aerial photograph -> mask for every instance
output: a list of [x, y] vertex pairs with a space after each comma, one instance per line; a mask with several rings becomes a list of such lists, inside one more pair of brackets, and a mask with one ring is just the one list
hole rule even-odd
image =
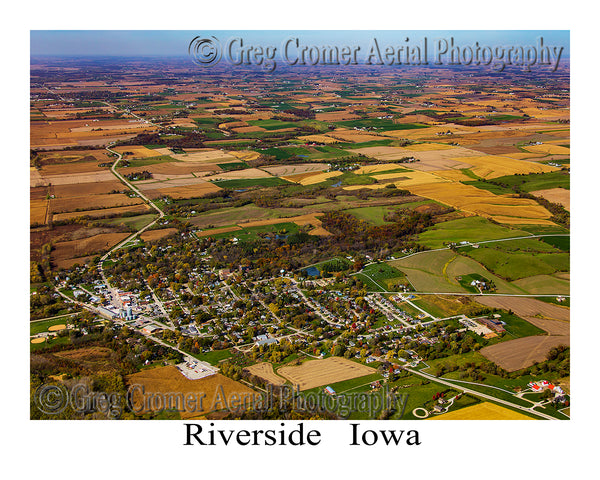
[[538, 420], [570, 420], [570, 35], [568, 30], [444, 31], [176, 31], [30, 30], [29, 349], [30, 420], [356, 420]]

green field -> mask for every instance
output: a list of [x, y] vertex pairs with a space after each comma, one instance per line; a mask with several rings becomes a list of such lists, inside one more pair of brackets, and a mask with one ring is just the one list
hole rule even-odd
[[347, 127], [352, 128], [356, 127], [363, 128], [369, 128], [383, 131], [416, 129], [421, 128], [427, 128], [427, 125], [424, 125], [413, 123], [400, 124], [394, 123], [392, 119], [387, 119], [368, 118], [364, 119], [361, 119], [346, 121], [335, 122], [335, 125], [342, 127]]
[[374, 225], [378, 226], [390, 223], [384, 220], [384, 217], [389, 213], [395, 209], [395, 207], [389, 206], [376, 206], [374, 207], [362, 207], [346, 210], [345, 209], [345, 213], [349, 213], [354, 216], [360, 219], [368, 222]]
[[269, 187], [290, 184], [290, 182], [278, 177], [266, 177], [264, 178], [257, 178], [239, 179], [227, 180], [213, 181], [214, 184], [222, 188], [237, 189], [243, 188], [247, 188], [257, 186]]
[[[156, 164], [170, 162], [179, 162], [179, 161], [167, 155], [162, 155], [154, 157], [138, 158], [122, 160], [117, 166], [117, 168], [132, 167], [141, 167]], [[128, 161], [128, 165], [124, 164]]]
[[560, 171], [523, 175], [512, 175], [499, 177], [486, 181], [462, 182], [476, 187], [488, 190], [494, 193], [513, 193], [514, 191], [512, 187], [516, 187], [520, 190], [527, 192], [546, 189], [557, 188], [561, 188], [570, 189], [570, 174]]
[[499, 242], [495, 244], [489, 244], [478, 249], [473, 249], [465, 254], [485, 266], [488, 270], [501, 277], [510, 281], [538, 275], [546, 275], [558, 272], [568, 272], [570, 265], [570, 257], [568, 253], [545, 253], [532, 251], [512, 250], [505, 248], [503, 244], [508, 242]]
[[132, 231], [137, 231], [148, 224], [152, 222], [157, 216], [153, 214], [145, 214], [129, 217], [122, 217], [100, 220], [97, 222], [108, 225], [115, 226], [124, 225]]
[[495, 224], [486, 219], [481, 217], [474, 216], [445, 222], [437, 224], [417, 236], [417, 242], [429, 248], [440, 248], [451, 242], [458, 243], [462, 241], [474, 242], [523, 236], [529, 235], [528, 232], [509, 228]]
[[52, 326], [57, 325], [72, 323], [75, 316], [66, 316], [64, 317], [50, 320], [38, 321], [30, 322], [30, 335], [35, 335], [44, 332], [48, 331], [48, 328]]
[[493, 275], [479, 263], [469, 257], [455, 253], [449, 250], [427, 251], [408, 257], [386, 262], [405, 273], [408, 279], [417, 291], [428, 292], [446, 292], [465, 293], [470, 292], [461, 285], [457, 278], [464, 275], [479, 275], [494, 282], [498, 293], [526, 293], [507, 281], [497, 276]]
[[204, 353], [193, 354], [192, 356], [196, 358], [201, 361], [205, 361], [213, 365], [217, 365], [220, 361], [231, 357], [232, 356], [231, 352], [227, 349], [228, 350], [217, 350]]

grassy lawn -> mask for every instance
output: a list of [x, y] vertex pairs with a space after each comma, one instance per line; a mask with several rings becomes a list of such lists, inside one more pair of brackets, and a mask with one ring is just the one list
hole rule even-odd
[[205, 361], [213, 365], [217, 365], [219, 361], [224, 360], [232, 356], [231, 352], [227, 349], [228, 350], [220, 350], [212, 351], [205, 353], [200, 353], [191, 355], [199, 360]]

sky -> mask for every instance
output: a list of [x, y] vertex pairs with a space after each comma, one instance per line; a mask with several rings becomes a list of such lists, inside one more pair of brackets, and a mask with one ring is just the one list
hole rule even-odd
[[391, 31], [363, 30], [355, 31], [333, 30], [326, 31], [310, 30], [278, 31], [279, 30], [249, 31], [205, 30], [201, 31], [169, 30], [146, 31], [142, 30], [88, 30], [84, 31], [72, 30], [30, 30], [30, 52], [32, 56], [43, 55], [88, 56], [186, 56], [189, 42], [196, 36], [214, 36], [222, 42], [234, 37], [241, 37], [245, 41], [266, 46], [272, 45], [279, 47], [288, 37], [298, 37], [303, 44], [353, 45], [368, 44], [375, 37], [380, 44], [398, 45], [404, 43], [406, 38], [410, 39], [409, 43], [419, 43], [425, 36], [430, 42], [443, 37], [449, 41], [452, 36], [456, 44], [465, 45], [472, 45], [476, 42], [483, 46], [521, 46], [536, 45], [539, 37], [543, 37], [545, 45], [564, 47], [563, 57], [569, 56], [570, 35], [568, 30], [457, 30], [453, 31], [431, 30], [405, 30]]

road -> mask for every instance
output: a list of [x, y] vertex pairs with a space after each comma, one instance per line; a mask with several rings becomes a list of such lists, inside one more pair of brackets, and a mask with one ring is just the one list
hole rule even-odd
[[470, 389], [460, 385], [457, 385], [451, 382], [432, 375], [421, 372], [417, 370], [406, 367], [401, 367], [414, 374], [425, 378], [431, 381], [442, 384], [475, 396], [483, 398], [490, 401], [498, 403], [532, 414], [536, 415], [549, 420], [558, 420], [554, 417], [537, 411], [532, 410], [528, 407], [524, 407], [496, 397], [482, 393], [478, 391]]
[[101, 257], [101, 263], [105, 260], [116, 250], [123, 247], [124, 245], [128, 243], [140, 234], [157, 223], [165, 214], [157, 205], [148, 198], [137, 188], [124, 178], [116, 169], [119, 162], [122, 158], [122, 154], [110, 149], [110, 147], [115, 144], [109, 144], [105, 149], [116, 156], [117, 154], [117, 158], [111, 168], [111, 172], [123, 183], [135, 193], [151, 207], [157, 211], [159, 215], [155, 220], [140, 229], [109, 250], [106, 254]]

